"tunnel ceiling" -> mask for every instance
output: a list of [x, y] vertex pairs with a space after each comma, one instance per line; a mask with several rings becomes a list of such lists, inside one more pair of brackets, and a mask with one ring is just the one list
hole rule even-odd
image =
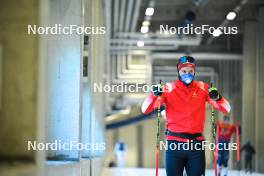
[[[216, 27], [220, 25], [224, 20], [229, 11], [232, 11], [242, 0], [200, 0], [201, 5], [196, 5], [195, 2], [199, 0], [157, 0], [155, 2], [155, 12], [150, 21], [151, 22], [149, 32], [155, 32], [159, 30], [160, 25], [179, 26], [181, 22], [184, 18], [187, 11], [191, 11], [195, 13], [196, 18], [193, 22], [194, 25], [198, 25], [207, 24]], [[168, 51], [183, 51], [187, 50], [196, 51], [203, 51], [207, 52], [211, 51], [226, 52], [242, 52], [242, 47], [241, 42], [243, 38], [243, 24], [245, 19], [256, 19], [257, 12], [256, 11], [256, 7], [260, 5], [264, 5], [264, 0], [249, 0], [240, 10], [236, 19], [232, 21], [227, 25], [232, 26], [237, 26], [239, 30], [239, 35], [224, 35], [215, 39], [210, 43], [208, 45], [208, 39], [212, 37], [209, 33], [202, 36], [201, 45], [193, 46], [180, 46], [176, 48], [168, 48]], [[140, 34], [140, 28], [145, 17], [145, 9], [149, 6], [150, 0], [133, 0], [129, 1], [117, 0], [112, 0], [111, 11], [111, 27], [112, 31], [111, 39], [119, 37], [119, 33], [130, 33], [130, 38], [132, 33], [136, 33]]]
[[[194, 2], [198, 0], [156, 0], [155, 7], [155, 12], [151, 20], [150, 31], [153, 32], [159, 30], [159, 26], [162, 25], [176, 26], [180, 24], [184, 17], [187, 11], [193, 11], [197, 18], [193, 21], [194, 25], [208, 24], [215, 27], [219, 26], [225, 19], [228, 12], [234, 9], [242, 0], [200, 0], [202, 4], [197, 6]], [[180, 47], [178, 50], [182, 51], [186, 50], [197, 51], [202, 51], [209, 52], [207, 51], [236, 52], [242, 52], [243, 25], [245, 20], [250, 19], [256, 19], [257, 13], [257, 6], [264, 5], [264, 0], [249, 0], [245, 6], [242, 6], [241, 10], [238, 14], [237, 18], [229, 23], [229, 26], [237, 26], [239, 30], [239, 35], [224, 35], [220, 37], [214, 39], [212, 43], [206, 44], [207, 40], [212, 36], [209, 34], [203, 35], [201, 45], [197, 46]], [[145, 11], [149, 4], [149, 0], [142, 0], [140, 9], [140, 13], [137, 24], [137, 31], [140, 31], [141, 24], [144, 21]]]
[[[209, 82], [213, 79], [217, 82], [217, 80], [226, 78], [219, 88], [226, 91], [227, 96], [232, 95], [238, 96], [232, 92], [233, 88], [238, 88], [238, 94], [240, 94], [240, 82], [234, 78], [241, 73], [241, 65], [244, 23], [247, 20], [256, 20], [257, 16], [257, 6], [264, 5], [263, 0], [229, 0], [156, 0], [154, 6], [155, 12], [150, 20], [149, 33], [143, 34], [139, 31], [145, 18], [145, 10], [150, 4], [151, 0], [112, 0], [106, 13], [109, 21], [110, 29], [110, 44], [111, 60], [110, 58], [111, 70], [110, 79], [112, 84], [116, 84], [122, 82], [127, 82], [130, 84], [142, 83], [143, 84], [150, 84], [157, 83], [159, 79], [166, 81], [177, 79], [176, 68], [176, 63], [179, 56], [175, 56], [169, 54], [189, 54], [196, 55], [202, 54], [198, 59], [200, 73], [197, 74], [197, 79]], [[229, 22], [226, 26], [238, 26], [238, 35], [223, 35], [214, 38], [210, 33], [202, 35], [162, 36], [158, 34], [161, 25], [180, 26], [188, 11], [192, 11], [196, 17], [192, 22], [196, 27], [205, 24], [216, 27], [220, 26], [225, 20], [228, 13], [238, 7], [239, 5], [240, 9], [235, 20]], [[112, 107], [124, 108], [139, 102], [147, 95], [116, 94], [111, 94]], [[145, 41], [145, 46], [140, 48], [136, 45], [139, 40]], [[209, 56], [203, 57], [209, 54], [217, 55], [218, 59], [209, 58]], [[167, 71], [175, 67], [175, 74], [171, 71]], [[152, 58], [156, 54], [161, 54], [160, 57]], [[247, 4], [241, 5], [243, 1]], [[200, 2], [199, 6], [195, 2]], [[170, 59], [166, 57], [170, 55]]]

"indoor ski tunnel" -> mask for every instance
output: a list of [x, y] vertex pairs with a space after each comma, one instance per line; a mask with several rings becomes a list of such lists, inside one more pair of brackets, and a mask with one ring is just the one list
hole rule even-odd
[[[0, 176], [159, 176], [204, 175], [208, 176], [225, 175], [247, 175], [264, 176], [264, 135], [263, 131], [264, 113], [264, 0], [11, 0], [7, 1], [1, 0], [0, 5]], [[207, 144], [204, 149], [184, 149], [185, 144], [202, 144]], [[218, 149], [219, 144], [226, 144], [231, 148]]]

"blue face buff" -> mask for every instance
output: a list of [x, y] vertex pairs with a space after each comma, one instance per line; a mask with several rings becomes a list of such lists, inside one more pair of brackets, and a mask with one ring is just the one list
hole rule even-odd
[[194, 79], [194, 75], [190, 73], [188, 73], [180, 75], [180, 80], [187, 85], [189, 85], [193, 80]]

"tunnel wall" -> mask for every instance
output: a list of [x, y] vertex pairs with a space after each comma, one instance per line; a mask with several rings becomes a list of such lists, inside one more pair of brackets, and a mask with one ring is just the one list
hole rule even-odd
[[[88, 46], [84, 46], [84, 35], [71, 35], [69, 36], [57, 35], [47, 39], [43, 38], [44, 46], [42, 50], [48, 49], [48, 54], [42, 58], [47, 60], [46, 65], [48, 77], [45, 79], [48, 89], [47, 93], [48, 97], [46, 101], [48, 115], [47, 124], [47, 132], [41, 131], [49, 135], [45, 137], [50, 141], [59, 140], [63, 139], [67, 141], [71, 140], [85, 143], [95, 144], [104, 142], [104, 132], [103, 117], [105, 113], [104, 106], [104, 93], [94, 93], [92, 88], [93, 82], [104, 82], [104, 74], [105, 40], [103, 35], [89, 35]], [[61, 175], [66, 176], [87, 175], [91, 176], [100, 175], [102, 166], [102, 157], [105, 151], [82, 150], [84, 151], [75, 151], [56, 153], [49, 151], [47, 156], [52, 159], [46, 162], [43, 155], [40, 165], [43, 165], [43, 175]], [[47, 5], [48, 11], [48, 24], [60, 23], [64, 25], [75, 24], [79, 26], [97, 27], [104, 26], [104, 14], [103, 1], [88, 0], [68, 1], [67, 2], [59, 0], [57, 1], [50, 1]], [[88, 78], [83, 78], [83, 55], [88, 56]], [[54, 158], [57, 154], [59, 157]]]
[[37, 65], [38, 43], [38, 37], [35, 35], [27, 35], [27, 24], [38, 24], [38, 1], [32, 0], [22, 1], [24, 0], [16, 0], [12, 1], [1, 1], [0, 12], [0, 44], [2, 47], [2, 63], [0, 66], [2, 84], [0, 96], [1, 103], [0, 112], [0, 158], [3, 158], [7, 160], [29, 160], [34, 161], [35, 153], [31, 151], [26, 151], [26, 140], [36, 140], [36, 117], [37, 85]]
[[[264, 14], [264, 8], [260, 7], [257, 12], [258, 16], [256, 20], [248, 19], [245, 23], [245, 35], [243, 49], [243, 93], [242, 126], [242, 145], [246, 143], [249, 139], [256, 151], [256, 154], [253, 158], [253, 169], [258, 172], [264, 172], [264, 150], [263, 152], [264, 147], [263, 122], [263, 116], [264, 94], [263, 96], [264, 84], [263, 70], [264, 62], [263, 63], [264, 34], [263, 35], [264, 26], [263, 20]], [[243, 165], [244, 163], [244, 154], [243, 152], [242, 157]]]
[[257, 67], [256, 71], [257, 75], [256, 80], [256, 128], [256, 161], [256, 171], [264, 173], [264, 141], [263, 126], [264, 122], [263, 118], [264, 110], [264, 75], [264, 68], [263, 70], [264, 64], [264, 32], [263, 34], [264, 28], [264, 19], [263, 21], [264, 15], [264, 7], [260, 7], [262, 8], [259, 8], [258, 27], [258, 33], [259, 37], [257, 39]]

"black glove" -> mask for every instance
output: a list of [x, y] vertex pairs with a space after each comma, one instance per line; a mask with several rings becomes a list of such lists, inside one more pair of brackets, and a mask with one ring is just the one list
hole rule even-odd
[[161, 85], [153, 85], [152, 90], [153, 94], [156, 96], [161, 96], [163, 92], [163, 86]]
[[213, 87], [210, 87], [208, 91], [209, 91], [209, 96], [211, 99], [216, 100], [216, 101], [221, 99], [221, 96], [218, 91], [217, 88]]

